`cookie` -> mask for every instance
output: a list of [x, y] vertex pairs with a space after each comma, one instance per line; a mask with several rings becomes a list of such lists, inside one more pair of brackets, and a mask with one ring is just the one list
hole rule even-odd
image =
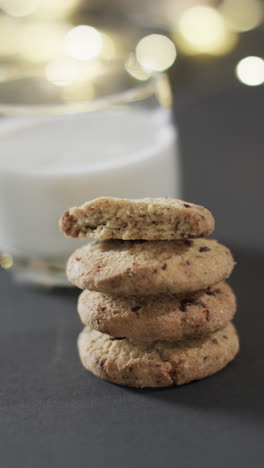
[[149, 198], [134, 200], [121, 199], [108, 197], [101, 197], [86, 203], [79, 208], [72, 208], [63, 215], [60, 221], [61, 230], [69, 237], [108, 239], [137, 240], [174, 240], [186, 238], [193, 238], [205, 236], [213, 232], [214, 228], [214, 219], [210, 211], [200, 206], [171, 198]]
[[234, 261], [229, 250], [214, 240], [195, 239], [191, 241], [187, 240], [181, 241], [122, 241], [114, 240], [93, 242], [76, 250], [68, 261], [67, 270], [68, 279], [79, 288], [92, 290], [118, 296], [172, 294], [183, 294], [204, 289], [229, 277], [234, 267]]
[[117, 384], [135, 387], [163, 387], [175, 385], [180, 385], [212, 375], [226, 366], [233, 359], [239, 350], [239, 340], [234, 326], [230, 323], [223, 329], [213, 333], [208, 337], [190, 340], [183, 342], [172, 343], [161, 341], [151, 345], [134, 343], [126, 339], [114, 339], [86, 326], [79, 336], [78, 347], [80, 358], [84, 367], [101, 378]]
[[236, 302], [235, 297], [231, 289], [226, 283], [222, 282], [203, 291], [197, 292], [181, 299], [171, 295], [137, 297], [131, 296], [126, 298], [109, 296], [101, 293], [86, 290], [80, 295], [78, 303], [78, 312], [83, 323], [100, 332], [116, 337], [125, 337], [137, 341], [149, 342], [158, 340], [175, 341], [181, 340], [191, 337], [205, 336], [226, 326], [233, 317], [236, 310]]

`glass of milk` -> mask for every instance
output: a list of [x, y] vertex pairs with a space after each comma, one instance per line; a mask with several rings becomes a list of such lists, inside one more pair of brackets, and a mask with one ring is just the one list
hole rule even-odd
[[11, 270], [18, 279], [42, 285], [55, 286], [68, 284], [64, 274], [66, 259], [81, 242], [64, 238], [58, 227], [58, 220], [65, 210], [100, 196], [111, 196], [125, 198], [164, 197], [179, 197], [181, 179], [177, 132], [171, 118], [168, 81], [164, 75], [158, 74], [144, 81], [138, 81], [119, 72], [107, 84], [98, 82], [96, 98], [92, 99], [66, 102], [62, 94], [63, 87], [52, 88], [37, 77], [24, 77], [0, 83], [0, 111], [3, 116], [0, 120], [0, 259], [8, 258], [8, 266], [14, 265]]

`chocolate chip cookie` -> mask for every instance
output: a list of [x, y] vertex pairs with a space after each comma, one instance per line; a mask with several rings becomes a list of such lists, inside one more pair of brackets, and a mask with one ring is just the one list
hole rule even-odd
[[107, 197], [101, 197], [86, 203], [78, 208], [72, 208], [63, 215], [60, 221], [61, 230], [69, 237], [109, 239], [136, 240], [174, 240], [186, 238], [191, 238], [202, 237], [212, 233], [214, 229], [214, 219], [210, 211], [201, 206], [171, 198], [149, 198], [134, 200], [130, 200]]
[[115, 297], [92, 291], [84, 290], [78, 299], [78, 311], [82, 322], [94, 329], [114, 337], [125, 337], [137, 341], [149, 342], [158, 340], [175, 341], [208, 335], [212, 332], [225, 327], [235, 314], [236, 308], [236, 299], [231, 289], [226, 283], [222, 282], [205, 290], [190, 294], [184, 298], [180, 298], [173, 295], [166, 295], [138, 297], [133, 296], [127, 297]]
[[136, 344], [126, 339], [114, 339], [109, 336], [87, 327], [81, 332], [78, 341], [78, 347], [81, 360], [85, 368], [101, 378], [117, 384], [134, 387], [163, 387], [175, 385], [180, 385], [212, 375], [226, 366], [235, 357], [239, 350], [239, 340], [234, 326], [230, 323], [223, 329], [213, 333], [205, 338], [200, 338], [174, 343], [160, 341], [153, 344]]
[[229, 277], [234, 267], [234, 262], [231, 252], [225, 247], [214, 240], [194, 239], [195, 240], [169, 241], [124, 241], [114, 240], [93, 242], [76, 250], [68, 261], [67, 270], [68, 279], [79, 288], [92, 290], [118, 296], [138, 296], [168, 294], [180, 295], [204, 289]]

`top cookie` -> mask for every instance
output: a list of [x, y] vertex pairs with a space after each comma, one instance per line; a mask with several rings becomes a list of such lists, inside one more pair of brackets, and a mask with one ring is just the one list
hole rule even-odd
[[203, 237], [212, 233], [214, 229], [214, 219], [210, 211], [201, 206], [170, 198], [148, 198], [133, 200], [122, 199], [107, 197], [101, 197], [86, 203], [78, 208], [72, 208], [63, 215], [60, 221], [60, 229], [69, 237], [108, 239], [135, 240], [175, 240], [179, 239]]

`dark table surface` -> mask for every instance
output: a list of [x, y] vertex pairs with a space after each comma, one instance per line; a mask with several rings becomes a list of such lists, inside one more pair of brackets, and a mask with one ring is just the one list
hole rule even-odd
[[212, 94], [176, 97], [176, 112], [181, 135], [186, 199], [203, 203], [212, 209], [217, 219], [216, 236], [232, 248], [238, 264], [230, 282], [238, 295], [239, 311], [236, 320], [241, 337], [242, 348], [239, 358], [222, 372], [205, 380], [177, 388], [150, 390], [137, 390], [119, 387], [100, 380], [81, 368], [76, 349], [76, 338], [81, 326], [75, 311], [78, 291], [46, 291], [15, 284], [6, 272], [0, 272], [1, 323], [0, 358], [1, 383], [0, 390], [0, 450], [1, 468], [79, 467], [83, 466], [116, 468], [142, 466], [154, 468], [167, 465], [208, 468], [261, 466], [263, 452], [264, 420], [263, 334], [264, 322], [262, 289], [264, 264], [263, 179], [264, 170], [263, 151], [263, 115], [261, 101], [264, 91], [244, 88], [238, 85], [223, 88]]

